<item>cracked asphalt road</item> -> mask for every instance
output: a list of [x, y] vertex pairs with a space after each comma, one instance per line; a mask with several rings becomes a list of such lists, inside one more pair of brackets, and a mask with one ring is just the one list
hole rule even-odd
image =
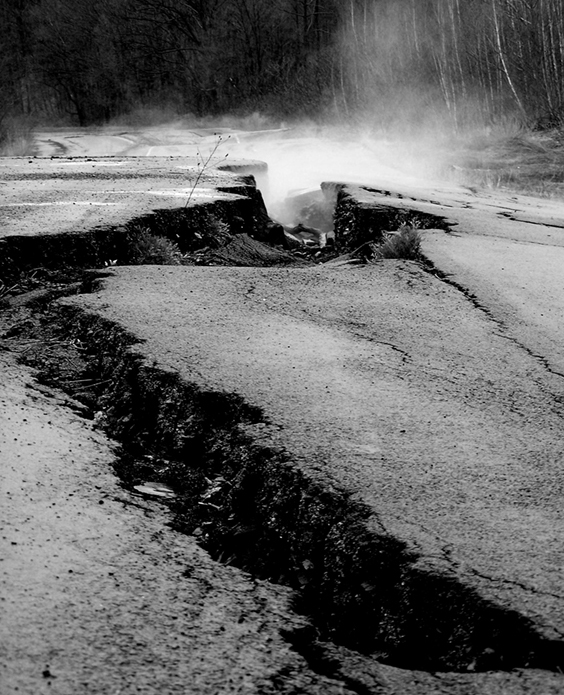
[[[564, 630], [562, 480], [561, 288], [559, 268], [561, 207], [555, 204], [479, 199], [467, 192], [431, 189], [427, 196], [405, 186], [399, 206], [413, 193], [412, 204], [458, 220], [457, 237], [427, 231], [423, 247], [432, 260], [490, 312], [490, 317], [455, 289], [410, 264], [394, 262], [365, 268], [291, 270], [116, 268], [100, 292], [66, 301], [112, 319], [144, 339], [143, 355], [207, 387], [237, 392], [261, 408], [283, 429], [269, 435], [318, 476], [348, 488], [356, 499], [371, 505], [379, 527], [410, 545], [435, 571], [449, 573], [496, 604], [525, 615], [543, 637], [561, 643]], [[564, 685], [561, 674], [525, 669], [510, 673], [433, 675], [386, 666], [340, 651], [332, 677], [320, 673], [288, 646], [280, 630], [304, 624], [291, 610], [288, 591], [251, 581], [247, 575], [214, 563], [192, 541], [165, 529], [162, 510], [121, 490], [107, 469], [113, 455], [111, 445], [53, 394], [34, 391], [32, 375], [15, 365], [14, 355], [3, 354], [0, 398], [3, 512], [3, 555], [2, 693], [98, 693], [161, 692], [230, 693], [357, 692], [390, 693], [561, 693]], [[158, 154], [134, 148], [178, 147], [181, 140], [141, 143], [122, 133], [114, 135], [131, 154]], [[75, 154], [100, 154], [107, 146], [92, 136], [88, 143], [76, 138]], [[532, 268], [530, 243], [543, 246]], [[521, 223], [498, 214], [504, 204]], [[43, 233], [40, 214], [29, 233]], [[252, 617], [241, 629], [241, 605]], [[125, 153], [112, 138], [111, 153]], [[500, 265], [511, 269], [501, 281]], [[531, 278], [531, 293], [520, 279]]]
[[112, 270], [101, 291], [63, 301], [113, 321], [143, 341], [136, 349], [151, 364], [157, 364], [206, 390], [238, 393], [280, 427], [271, 444], [283, 447], [306, 468], [339, 485], [370, 506], [386, 533], [402, 540], [440, 571], [446, 567], [481, 595], [530, 618], [547, 639], [560, 639], [564, 622], [564, 594], [560, 587], [564, 562], [561, 467], [563, 458], [561, 382], [525, 351], [498, 333], [500, 328], [456, 290], [412, 264], [393, 261], [366, 267], [289, 269], [136, 267]]
[[3, 695], [53, 693], [60, 695], [149, 693], [308, 693], [342, 695], [351, 692], [340, 682], [314, 673], [281, 635], [281, 630], [300, 628], [306, 622], [291, 611], [291, 591], [256, 580], [244, 573], [213, 561], [192, 538], [168, 530], [166, 512], [159, 504], [123, 491], [110, 469], [116, 448], [86, 420], [68, 408], [74, 404], [53, 389], [34, 387], [33, 374], [7, 354], [0, 353], [1, 386], [0, 405], [1, 494], [0, 517], [2, 536], [0, 543], [0, 690]]

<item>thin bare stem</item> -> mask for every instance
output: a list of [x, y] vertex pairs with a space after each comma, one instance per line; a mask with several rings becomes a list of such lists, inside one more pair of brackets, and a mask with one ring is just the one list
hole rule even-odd
[[[206, 160], [204, 162], [202, 158], [202, 165], [194, 183], [191, 189], [187, 200], [185, 204], [184, 208], [187, 208], [200, 181], [206, 170], [210, 167], [210, 163], [216, 152], [223, 140], [222, 136], [218, 134], [218, 139]], [[224, 156], [227, 157], [228, 153]]]

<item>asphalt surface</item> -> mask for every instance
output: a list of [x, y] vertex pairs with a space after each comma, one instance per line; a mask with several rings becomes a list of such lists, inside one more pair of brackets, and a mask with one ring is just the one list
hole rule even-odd
[[[564, 229], [545, 227], [540, 235], [534, 227], [528, 239], [516, 238], [501, 238], [496, 235], [467, 234], [447, 235], [438, 233], [427, 235], [424, 245], [425, 254], [455, 281], [467, 289], [518, 342], [547, 363], [550, 370], [564, 377], [564, 355], [562, 349], [564, 338], [564, 249]], [[536, 223], [513, 222], [514, 232], [529, 231]]]
[[[453, 575], [486, 599], [528, 618], [539, 634], [560, 643], [564, 632], [562, 478], [561, 276], [558, 261], [562, 246], [560, 205], [519, 198], [481, 197], [466, 189], [405, 183], [394, 192], [386, 179], [386, 193], [364, 193], [367, 202], [380, 200], [444, 215], [454, 227], [454, 233], [425, 231], [424, 252], [464, 292], [408, 263], [392, 261], [372, 266], [281, 270], [214, 268], [114, 268], [99, 292], [62, 300], [118, 323], [144, 341], [134, 349], [148, 360], [203, 387], [238, 393], [280, 428], [269, 433], [271, 445], [283, 447], [311, 477], [341, 486], [373, 510], [374, 527], [407, 543], [431, 569]], [[564, 687], [560, 674], [526, 669], [512, 673], [432, 675], [370, 664], [356, 655], [341, 655], [341, 670], [328, 679], [309, 665], [280, 637], [283, 626], [298, 626], [285, 589], [254, 584], [246, 575], [214, 563], [189, 540], [162, 529], [163, 515], [141, 501], [137, 508], [107, 473], [112, 447], [61, 402], [40, 395], [34, 399], [28, 380], [8, 353], [2, 369], [2, 450], [5, 539], [4, 606], [3, 692], [147, 692], [359, 692], [360, 681], [373, 693], [559, 693]], [[3, 160], [7, 198], [4, 233], [37, 234], [90, 227], [152, 206], [150, 184], [134, 179], [120, 191], [108, 191], [110, 161], [80, 162], [92, 170], [92, 178], [63, 186], [56, 178], [43, 189], [24, 170], [74, 165], [55, 160]], [[179, 147], [161, 132], [162, 143], [149, 133], [146, 143], [126, 133], [111, 133], [109, 142], [50, 134], [41, 141], [44, 155], [111, 154], [166, 154], [152, 147]], [[188, 566], [213, 587], [207, 604], [198, 581], [187, 589], [181, 568]], [[159, 187], [170, 207], [187, 191], [176, 179]], [[238, 630], [242, 595], [253, 620], [244, 640]], [[187, 147], [214, 146], [214, 133], [197, 132]], [[170, 165], [150, 158], [130, 165], [137, 171]], [[170, 658], [170, 630], [181, 642], [182, 659]], [[210, 623], [194, 617], [193, 604], [212, 614]], [[115, 589], [115, 566], [124, 576], [123, 589]], [[85, 205], [68, 214], [73, 198]], [[47, 537], [60, 539], [54, 553]], [[107, 578], [101, 557], [112, 565]], [[84, 562], [82, 580], [74, 576]], [[80, 490], [80, 504], [71, 499]]]
[[461, 187], [429, 186], [427, 192], [412, 186], [368, 191], [352, 186], [355, 196], [367, 205], [376, 204], [416, 210], [440, 217], [450, 226], [450, 230], [425, 231], [423, 238], [423, 253], [448, 279], [459, 286], [490, 314], [512, 338], [546, 363], [548, 368], [559, 374], [564, 374], [564, 358], [562, 350], [564, 339], [564, 204], [557, 200], [542, 200], [520, 195], [506, 195], [485, 191], [478, 193]]
[[499, 334], [499, 329], [457, 291], [416, 267], [394, 261], [374, 266], [341, 269], [135, 268], [114, 269], [99, 293], [63, 300], [115, 322], [143, 341], [137, 348], [149, 364], [157, 364], [206, 390], [235, 392], [263, 410], [266, 420], [282, 428], [271, 443], [284, 448], [312, 474], [325, 476], [370, 506], [384, 532], [402, 540], [438, 567], [447, 567], [484, 596], [529, 617], [548, 639], [560, 639], [564, 616], [564, 596], [561, 591], [564, 528], [560, 474], [563, 457], [561, 383], [526, 352]]
[[44, 159], [36, 158], [0, 159], [0, 178], [2, 182], [2, 201], [0, 205], [0, 236], [50, 234], [87, 231], [97, 227], [117, 227], [158, 209], [174, 209], [184, 207], [189, 198], [195, 204], [219, 200], [238, 201], [241, 197], [235, 193], [217, 191], [219, 187], [226, 188], [237, 186], [233, 175], [210, 168], [204, 171], [198, 170], [196, 157], [178, 158], [126, 158], [58, 157]]
[[116, 447], [82, 417], [68, 408], [74, 405], [55, 391], [34, 385], [33, 375], [8, 355], [0, 354], [1, 383], [0, 408], [1, 493], [0, 517], [2, 528], [1, 550], [0, 691], [3, 695], [57, 693], [62, 695], [151, 693], [257, 693], [302, 692], [337, 695], [351, 692], [338, 681], [315, 674], [281, 636], [281, 629], [300, 628], [305, 621], [292, 613], [290, 590], [254, 580], [248, 575], [213, 561], [191, 538], [168, 530], [166, 512], [159, 504], [121, 489], [110, 469]]

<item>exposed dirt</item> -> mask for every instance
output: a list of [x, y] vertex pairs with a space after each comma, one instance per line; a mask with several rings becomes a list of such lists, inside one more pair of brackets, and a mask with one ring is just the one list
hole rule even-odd
[[76, 411], [76, 404], [47, 387], [36, 387], [32, 373], [16, 363], [11, 354], [0, 354], [3, 383], [0, 403], [2, 466], [2, 619], [0, 629], [2, 652], [0, 679], [2, 693], [60, 693], [66, 695], [82, 693], [290, 693], [301, 692], [343, 694], [351, 691], [343, 683], [313, 673], [284, 636], [305, 625], [290, 609], [290, 592], [213, 561], [197, 544], [195, 539], [168, 529], [165, 511], [158, 503], [121, 489], [110, 469], [116, 459], [115, 446]]

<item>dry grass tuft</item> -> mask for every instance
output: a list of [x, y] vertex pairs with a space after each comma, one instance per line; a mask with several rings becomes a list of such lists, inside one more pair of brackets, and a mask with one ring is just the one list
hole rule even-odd
[[156, 236], [144, 228], [139, 230], [129, 250], [129, 254], [127, 260], [127, 265], [180, 265], [182, 262], [182, 255], [178, 247], [175, 243], [164, 237]]
[[463, 148], [454, 151], [451, 157], [451, 174], [456, 181], [467, 186], [512, 192], [549, 198], [564, 198], [564, 133], [561, 129], [541, 132], [525, 131], [518, 133], [509, 133], [504, 138], [503, 133], [497, 133], [488, 138], [467, 142]]
[[403, 224], [397, 232], [390, 233], [382, 244], [377, 245], [374, 250], [376, 259], [398, 259], [415, 260], [419, 258], [421, 253], [421, 235], [420, 230], [411, 225]]

